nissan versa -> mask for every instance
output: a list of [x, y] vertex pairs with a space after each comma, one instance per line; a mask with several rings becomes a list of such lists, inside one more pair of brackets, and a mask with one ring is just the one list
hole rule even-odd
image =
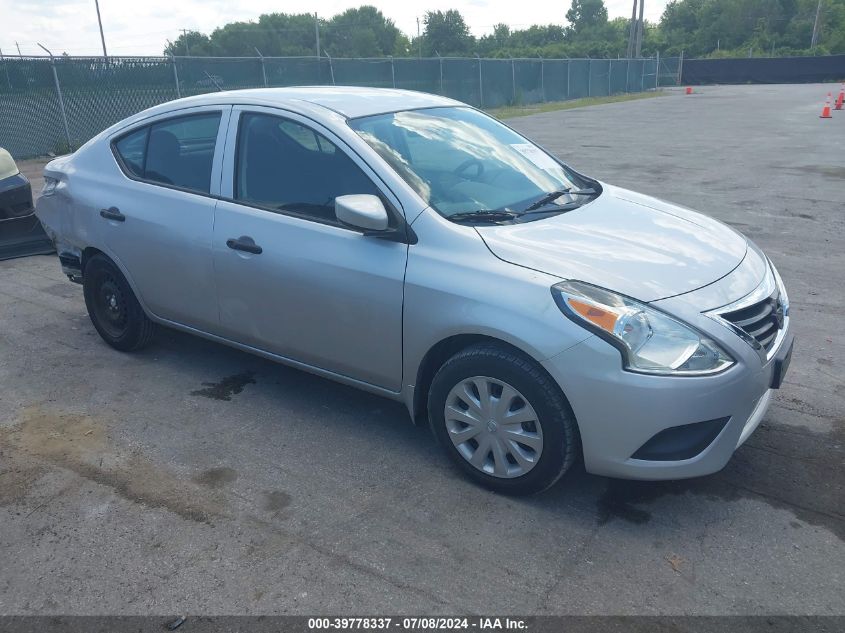
[[122, 352], [139, 349], [150, 341], [157, 325], [177, 328], [404, 402], [415, 421], [427, 420], [444, 449], [466, 474], [488, 487], [514, 494], [537, 492], [557, 482], [581, 453], [588, 472], [622, 478], [659, 479], [692, 477], [719, 471], [758, 425], [787, 368], [792, 348], [787, 294], [775, 267], [753, 243], [725, 225], [692, 211], [586, 177], [492, 117], [451, 99], [409, 91], [334, 87], [314, 87], [223, 92], [178, 100], [141, 112], [105, 130], [72, 155], [48, 163], [37, 213], [57, 247], [64, 273], [80, 283], [93, 325], [105, 341]]

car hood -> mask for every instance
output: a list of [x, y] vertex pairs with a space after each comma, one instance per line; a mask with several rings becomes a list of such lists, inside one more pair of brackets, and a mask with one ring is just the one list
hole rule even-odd
[[748, 242], [741, 234], [719, 222], [688, 209], [647, 196], [602, 183], [603, 193], [591, 202], [575, 210], [545, 219], [519, 224], [476, 228], [494, 255], [505, 261], [563, 278], [583, 281], [609, 289], [643, 301], [653, 301], [693, 291], [724, 277], [740, 264], [748, 248]]

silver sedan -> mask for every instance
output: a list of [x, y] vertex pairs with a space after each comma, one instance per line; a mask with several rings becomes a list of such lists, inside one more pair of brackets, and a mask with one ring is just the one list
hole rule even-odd
[[624, 478], [661, 479], [704, 475], [721, 469], [764, 417], [772, 391], [780, 386], [792, 352], [787, 293], [772, 262], [748, 239], [707, 216], [589, 178], [485, 113], [449, 99], [410, 91], [331, 87], [229, 91], [178, 100], [141, 112], [105, 130], [72, 155], [48, 163], [37, 213], [57, 248], [64, 273], [81, 285], [93, 325], [108, 344], [127, 353], [148, 344], [159, 326], [179, 329], [404, 402], [414, 422], [427, 423], [456, 465], [482, 485], [514, 495], [540, 491], [554, 484], [581, 454], [588, 472]]

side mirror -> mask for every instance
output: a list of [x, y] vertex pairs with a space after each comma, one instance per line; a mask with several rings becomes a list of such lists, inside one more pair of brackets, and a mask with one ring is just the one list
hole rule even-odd
[[335, 197], [335, 211], [337, 219], [342, 223], [349, 226], [367, 231], [386, 231], [389, 227], [389, 217], [383, 203], [377, 196], [368, 194], [354, 194]]

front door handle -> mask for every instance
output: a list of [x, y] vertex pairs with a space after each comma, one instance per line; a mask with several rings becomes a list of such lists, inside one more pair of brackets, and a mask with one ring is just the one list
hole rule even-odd
[[111, 208], [101, 210], [100, 215], [107, 220], [111, 220], [119, 222], [123, 222], [126, 220], [126, 216], [121, 213], [117, 207], [109, 207]]
[[226, 241], [226, 245], [233, 250], [238, 250], [248, 252], [254, 254], [261, 254], [264, 250], [259, 246], [258, 246], [250, 236], [242, 236], [238, 238], [231, 238]]

